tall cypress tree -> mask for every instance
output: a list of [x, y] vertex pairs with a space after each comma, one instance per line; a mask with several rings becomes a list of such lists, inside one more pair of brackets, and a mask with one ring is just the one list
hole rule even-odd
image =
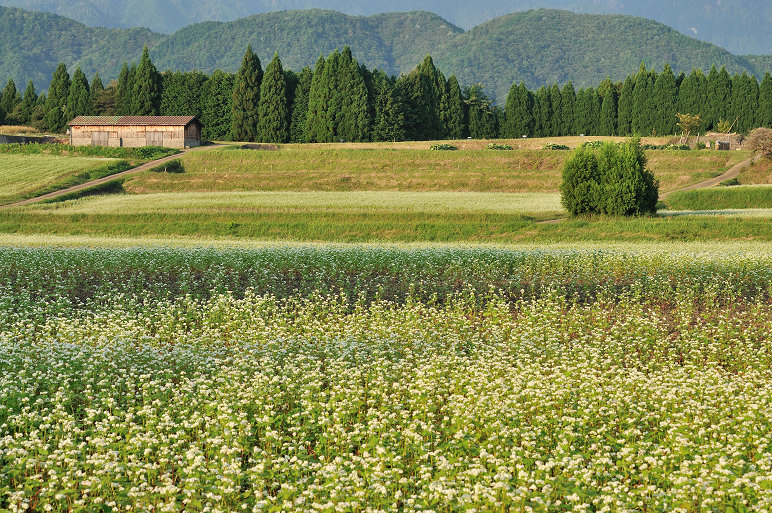
[[[6, 86], [3, 90], [0, 97], [0, 111], [5, 112], [5, 119], [15, 122], [19, 121], [11, 118], [15, 110], [17, 105], [21, 104], [22, 100], [21, 96], [19, 94], [13, 79], [10, 78]], [[3, 117], [0, 113], [0, 120]]]
[[402, 87], [407, 110], [406, 116], [408, 135], [412, 140], [434, 140], [442, 138], [444, 129], [439, 114], [440, 97], [437, 87], [437, 72], [431, 57], [427, 55], [423, 62], [403, 79]]
[[130, 77], [130, 71], [127, 63], [124, 62], [120, 71], [116, 86], [115, 105], [115, 113], [118, 115], [129, 115], [131, 110], [132, 86], [132, 81]]
[[758, 84], [755, 78], [744, 72], [740, 75], [735, 75], [732, 79], [731, 111], [728, 118], [731, 123], [737, 120], [735, 124], [735, 130], [745, 133], [758, 126], [758, 99], [759, 93]]
[[310, 90], [313, 77], [313, 74], [310, 68], [306, 66], [301, 71], [296, 89], [292, 107], [290, 127], [290, 142], [307, 142], [306, 127], [306, 120], [308, 112]]
[[677, 112], [684, 114], [700, 115], [704, 117], [705, 96], [706, 78], [700, 69], [694, 69], [681, 83], [678, 91]]
[[236, 83], [233, 91], [232, 114], [232, 136], [235, 141], [255, 141], [257, 136], [258, 112], [261, 85], [263, 74], [260, 60], [252, 50], [251, 45], [248, 45], [239, 70], [236, 76]]
[[633, 92], [632, 127], [633, 133], [640, 135], [647, 135], [651, 134], [653, 127], [653, 105], [652, 96], [653, 84], [651, 74], [646, 69], [645, 64], [642, 63], [639, 71], [636, 76]]
[[633, 106], [634, 84], [632, 77], [628, 76], [625, 81], [621, 90], [618, 102], [617, 133], [624, 136], [632, 134], [632, 120]]
[[214, 71], [202, 87], [202, 110], [200, 120], [202, 124], [202, 138], [209, 140], [222, 140], [231, 137], [232, 122], [231, 118], [233, 111], [232, 107], [235, 76], [218, 69]]
[[70, 78], [65, 65], [63, 63], [59, 63], [53, 75], [46, 99], [44, 121], [49, 131], [54, 132], [61, 132], [69, 120], [65, 119], [66, 109], [70, 85]]
[[86, 77], [80, 68], [77, 68], [73, 75], [69, 91], [67, 103], [67, 117], [69, 121], [77, 116], [93, 114], [93, 108], [91, 104], [91, 98], [89, 85]]
[[332, 127], [328, 127], [327, 122], [327, 118], [330, 90], [325, 84], [325, 76], [324, 72], [327, 64], [326, 59], [321, 55], [317, 61], [315, 66], [309, 91], [308, 110], [306, 121], [306, 136], [308, 142], [326, 142], [331, 141], [333, 136]]
[[537, 137], [547, 137], [551, 135], [551, 130], [552, 110], [548, 91], [546, 87], [542, 86], [537, 91], [535, 96], [536, 100], [534, 107], [534, 132]]
[[99, 115], [103, 115], [104, 113], [101, 107], [101, 100], [104, 94], [105, 88], [98, 73], [95, 73], [90, 86], [90, 101], [92, 109], [92, 114]]
[[22, 117], [21, 121], [26, 124], [31, 122], [32, 114], [38, 100], [38, 96], [35, 89], [33, 82], [30, 80], [25, 90], [23, 98], [21, 111]]
[[157, 115], [159, 109], [161, 97], [161, 83], [160, 75], [150, 59], [147, 46], [144, 46], [142, 56], [139, 65], [136, 69], [133, 86], [133, 96], [132, 101], [133, 109], [133, 115], [144, 116]]
[[519, 138], [522, 136], [530, 136], [534, 134], [533, 125], [533, 108], [534, 100], [533, 95], [526, 87], [522, 81], [519, 85], [513, 84], [508, 95], [505, 107], [505, 122], [503, 132], [504, 136], [510, 138]]
[[598, 130], [598, 135], [612, 136], [617, 134], [618, 99], [618, 95], [616, 87], [611, 87], [603, 97], [600, 114], [600, 120]]
[[675, 133], [678, 93], [676, 83], [676, 79], [669, 64], [665, 64], [663, 72], [658, 75], [652, 92], [654, 107], [654, 111], [653, 128], [658, 135], [669, 135]]
[[399, 141], [405, 139], [405, 118], [399, 95], [396, 89], [395, 81], [382, 72], [376, 72], [373, 76], [373, 85], [376, 98], [375, 102], [374, 117], [372, 132], [372, 139], [376, 141]]
[[481, 85], [477, 84], [469, 87], [466, 96], [466, 100], [469, 110], [469, 134], [474, 139], [488, 139], [495, 138], [497, 134], [496, 127], [496, 117], [495, 113], [491, 107], [491, 101], [485, 94]]
[[334, 104], [338, 106], [338, 110], [332, 113], [334, 117], [334, 133], [336, 138], [348, 141], [364, 141], [369, 139], [370, 123], [367, 87], [359, 66], [347, 45], [339, 56], [338, 75], [332, 77], [333, 96], [337, 99]]
[[759, 126], [768, 127], [772, 127], [772, 77], [768, 71], [764, 76], [759, 87], [758, 114], [758, 122]]
[[289, 138], [289, 111], [287, 99], [287, 86], [284, 71], [277, 52], [268, 65], [262, 80], [259, 107], [258, 112], [259, 116], [257, 136], [258, 140], [266, 142], [279, 143], [286, 142]]
[[563, 116], [562, 108], [561, 93], [558, 85], [555, 83], [549, 88], [549, 98], [551, 111], [550, 130], [550, 136], [560, 136]]
[[728, 108], [731, 97], [731, 82], [729, 76], [724, 67], [718, 72], [714, 65], [711, 69], [707, 78], [707, 92], [708, 112], [707, 125], [714, 128], [720, 120], [727, 120], [728, 116]]
[[562, 114], [561, 135], [565, 136], [574, 134], [575, 116], [576, 91], [571, 81], [565, 84], [561, 92], [561, 102]]
[[448, 137], [452, 139], [459, 139], [465, 136], [464, 109], [463, 97], [460, 86], [455, 75], [451, 75], [447, 82], [448, 100], [448, 107], [449, 111], [446, 128]]

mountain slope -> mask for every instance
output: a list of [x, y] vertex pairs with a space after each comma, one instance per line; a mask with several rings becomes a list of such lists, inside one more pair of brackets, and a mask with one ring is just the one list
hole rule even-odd
[[[421, 10], [433, 12], [454, 24], [468, 29], [497, 17], [515, 12], [541, 8], [565, 9], [577, 12], [603, 14], [625, 14], [649, 18], [671, 26], [682, 33], [708, 41], [737, 53], [762, 54], [772, 53], [772, 11], [767, 0], [489, 0], [484, 3], [455, 0], [392, 0], [388, 5], [388, 11], [408, 11]], [[60, 14], [92, 26], [127, 27], [144, 26], [158, 32], [171, 33], [185, 26], [202, 21], [229, 21], [251, 15], [273, 11], [318, 8], [337, 11], [355, 15], [370, 15], [384, 12], [383, 3], [354, 0], [212, 0], [205, 2], [189, 2], [182, 0], [0, 0], [0, 4]]]
[[512, 82], [524, 80], [531, 89], [555, 82], [562, 84], [570, 80], [578, 87], [596, 85], [607, 76], [617, 81], [636, 71], [642, 61], [658, 69], [669, 62], [676, 73], [698, 67], [707, 70], [711, 65], [726, 66], [730, 72], [756, 72], [768, 69], [772, 59], [761, 56], [745, 58], [732, 55], [721, 48], [687, 37], [657, 22], [620, 15], [590, 15], [551, 10], [528, 11], [498, 18], [465, 32], [432, 13], [420, 12], [384, 14], [366, 17], [319, 10], [274, 12], [229, 22], [205, 22], [189, 26], [168, 37], [142, 29], [114, 29], [94, 28], [54, 15], [0, 7], [0, 83], [12, 76], [21, 89], [31, 77], [39, 90], [46, 88], [57, 62], [62, 61], [71, 69], [80, 64], [89, 78], [97, 69], [105, 80], [115, 77], [122, 62], [138, 58], [143, 44], [148, 44], [153, 61], [159, 69], [188, 70], [197, 69], [208, 73], [218, 68], [236, 72], [248, 43], [265, 62], [278, 50], [285, 68], [297, 70], [348, 44], [359, 62], [395, 74], [410, 72], [428, 53], [446, 74], [456, 73], [462, 84], [482, 83], [493, 98], [502, 103]]
[[123, 60], [139, 54], [144, 44], [153, 45], [163, 37], [146, 29], [120, 29], [90, 28], [78, 22], [54, 14], [32, 12], [14, 8], [0, 7], [0, 80], [14, 79], [18, 87], [23, 90], [28, 80], [33, 80], [38, 90], [46, 88], [58, 62], [65, 62], [71, 67], [80, 65], [89, 78], [98, 70], [102, 76], [115, 76]]

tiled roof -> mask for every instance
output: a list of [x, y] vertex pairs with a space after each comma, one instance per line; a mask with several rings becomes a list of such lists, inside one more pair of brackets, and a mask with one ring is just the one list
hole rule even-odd
[[68, 123], [68, 126], [82, 126], [86, 125], [93, 126], [186, 126], [197, 118], [193, 116], [78, 116]]

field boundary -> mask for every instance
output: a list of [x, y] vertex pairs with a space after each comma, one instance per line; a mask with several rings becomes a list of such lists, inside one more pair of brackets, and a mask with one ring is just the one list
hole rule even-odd
[[719, 176], [685, 187], [667, 192], [659, 196], [659, 200], [662, 201], [675, 192], [680, 192], [700, 189], [709, 188], [717, 185], [724, 181], [733, 179], [738, 177], [741, 172], [752, 164], [759, 162], [764, 156], [759, 154], [751, 157], [736, 164]]
[[213, 145], [201, 146], [194, 148], [185, 149], [178, 153], [158, 159], [150, 161], [130, 169], [101, 178], [39, 196], [16, 202], [3, 205], [0, 205], [0, 209], [14, 207], [23, 206], [56, 198], [78, 192], [133, 174], [152, 169], [159, 165], [179, 158], [187, 152], [203, 149], [211, 149], [226, 146], [221, 144], [215, 144]]

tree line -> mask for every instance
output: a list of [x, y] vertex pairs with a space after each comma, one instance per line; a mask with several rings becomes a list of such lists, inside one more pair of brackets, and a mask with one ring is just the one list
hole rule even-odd
[[668, 135], [677, 133], [677, 113], [700, 115], [701, 129], [746, 132], [755, 127], [772, 125], [772, 78], [767, 72], [760, 84], [754, 76], [743, 73], [730, 76], [725, 68], [675, 75], [668, 64], [658, 73], [642, 64], [637, 73], [616, 84], [607, 78], [596, 87], [575, 89], [571, 83], [530, 90], [522, 83], [512, 85], [504, 109], [492, 104], [481, 84], [462, 87], [453, 74], [447, 79], [428, 56], [412, 72], [397, 77], [359, 64], [348, 47], [319, 58], [313, 70], [307, 66], [298, 73], [284, 69], [277, 53], [264, 69], [258, 56], [248, 46], [237, 74], [217, 70], [210, 75], [197, 71], [159, 73], [145, 48], [138, 63], [124, 63], [118, 78], [105, 86], [97, 73], [90, 83], [78, 67], [71, 78], [64, 64], [58, 65], [47, 93], [38, 95], [31, 80], [22, 95], [10, 79], [0, 97], [0, 122], [31, 125], [42, 130], [61, 133], [70, 119], [80, 115], [191, 115], [201, 119], [204, 139], [273, 142], [391, 141], [455, 139], [470, 137], [478, 139], [563, 136], [568, 135]]

